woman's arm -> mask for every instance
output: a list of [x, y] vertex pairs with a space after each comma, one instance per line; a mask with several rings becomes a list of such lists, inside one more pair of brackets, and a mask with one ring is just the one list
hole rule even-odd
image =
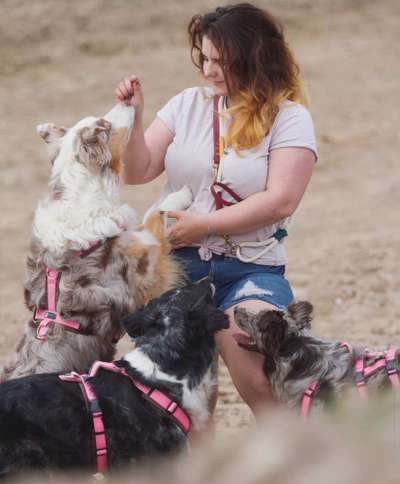
[[143, 123], [141, 119], [135, 120], [131, 136], [129, 140], [123, 156], [124, 163], [122, 176], [123, 180], [126, 184], [142, 184], [151, 181], [161, 174], [164, 170], [164, 161], [166, 152], [169, 145], [173, 141], [173, 136], [171, 132], [159, 118], [156, 118], [144, 133]]
[[118, 99], [135, 107], [135, 119], [131, 135], [123, 155], [124, 162], [122, 176], [123, 181], [128, 184], [140, 184], [148, 182], [160, 175], [164, 169], [164, 160], [167, 148], [173, 139], [173, 135], [170, 131], [160, 119], [156, 118], [145, 132], [143, 124], [144, 100], [144, 94], [139, 80], [135, 74], [122, 80], [118, 85], [115, 92]]
[[191, 212], [169, 212], [169, 216], [178, 220], [171, 228], [170, 233], [171, 242], [174, 248], [186, 246], [198, 241], [210, 232], [217, 235], [246, 233], [277, 222], [293, 214], [301, 200], [310, 179], [315, 161], [315, 156], [313, 152], [304, 148], [280, 148], [270, 152], [267, 186], [265, 191], [253, 194], [241, 202], [214, 212], [210, 214], [202, 214]]

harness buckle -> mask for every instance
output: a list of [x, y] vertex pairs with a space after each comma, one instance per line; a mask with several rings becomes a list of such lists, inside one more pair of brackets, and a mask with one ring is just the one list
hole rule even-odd
[[361, 372], [355, 372], [355, 382], [356, 386], [365, 386], [365, 381], [363, 372], [359, 371]]
[[96, 398], [95, 400], [91, 400], [88, 402], [89, 404], [90, 411], [92, 414], [101, 413], [101, 410], [98, 399]]
[[394, 359], [392, 360], [386, 360], [386, 370], [389, 374], [397, 373], [396, 361]]
[[57, 318], [57, 314], [51, 311], [45, 311], [44, 314], [44, 318], [46, 319], [55, 320]]
[[304, 396], [311, 398], [312, 398], [315, 392], [315, 389], [311, 389], [309, 388], [304, 392]]

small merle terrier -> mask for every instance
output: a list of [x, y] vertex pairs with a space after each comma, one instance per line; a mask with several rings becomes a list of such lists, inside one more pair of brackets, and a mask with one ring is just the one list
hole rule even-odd
[[[214, 334], [230, 325], [228, 317], [213, 306], [212, 287], [207, 279], [197, 283], [169, 291], [146, 305], [123, 322], [127, 332], [134, 341], [134, 349], [114, 364], [129, 376], [101, 369], [89, 381], [96, 394], [103, 415], [109, 467], [117, 468], [129, 462], [177, 451], [186, 443], [186, 435], [169, 413], [156, 405], [133, 385], [130, 378], [166, 394], [186, 412], [194, 429], [201, 429], [208, 417], [208, 400], [212, 390], [211, 368], [215, 349]], [[60, 469], [67, 470], [80, 468], [93, 470], [95, 462], [91, 415], [87, 409], [87, 403], [78, 384], [60, 379], [58, 374], [38, 374], [7, 381], [0, 385], [0, 477], [19, 471]]]
[[352, 348], [346, 343], [326, 341], [310, 334], [313, 306], [308, 302], [291, 303], [286, 310], [266, 310], [256, 313], [244, 308], [235, 308], [234, 316], [239, 328], [245, 332], [233, 335], [236, 341], [243, 349], [259, 352], [264, 355], [264, 372], [271, 384], [273, 394], [276, 400], [291, 408], [300, 407], [303, 415], [307, 417], [310, 411], [314, 412], [354, 388], [358, 388], [361, 398], [367, 398], [368, 393], [391, 385], [397, 388], [400, 384], [399, 375], [399, 352], [394, 349], [383, 351], [371, 351], [361, 347]]

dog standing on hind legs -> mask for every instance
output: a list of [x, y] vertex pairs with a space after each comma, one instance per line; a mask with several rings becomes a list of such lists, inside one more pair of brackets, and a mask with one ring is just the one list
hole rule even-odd
[[[75, 370], [83, 372], [97, 359], [109, 361], [114, 357], [116, 342], [121, 335], [120, 321], [138, 307], [182, 282], [182, 269], [169, 253], [170, 249], [166, 238], [164, 217], [158, 210], [149, 215], [142, 227], [138, 226], [134, 210], [120, 202], [120, 158], [133, 123], [134, 108], [119, 104], [103, 118], [87, 117], [68, 129], [51, 124], [39, 125], [38, 132], [45, 141], [52, 164], [48, 193], [40, 202], [35, 212], [25, 283], [25, 303], [33, 314], [17, 347], [14, 360], [3, 369], [0, 380], [21, 377], [29, 374]], [[184, 187], [176, 200], [172, 193], [163, 210], [185, 209], [191, 203], [190, 192]]]
[[243, 348], [250, 351], [256, 351], [264, 355], [264, 372], [271, 384], [272, 391], [275, 399], [291, 408], [299, 408], [304, 417], [325, 407], [327, 403], [335, 401], [356, 389], [363, 400], [367, 399], [370, 393], [376, 394], [380, 390], [392, 387], [396, 391], [400, 391], [400, 352], [393, 347], [383, 351], [372, 351], [360, 346], [352, 348], [348, 343], [328, 341], [310, 334], [313, 306], [308, 302], [291, 303], [286, 310], [267, 310], [256, 313], [244, 308], [236, 307], [234, 315], [236, 323], [246, 334], [241, 333], [234, 336], [238, 344]]

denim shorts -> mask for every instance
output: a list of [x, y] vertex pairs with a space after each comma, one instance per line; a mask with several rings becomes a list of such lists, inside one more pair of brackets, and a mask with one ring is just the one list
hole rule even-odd
[[242, 262], [236, 258], [223, 255], [213, 255], [210, 261], [201, 261], [197, 248], [187, 247], [173, 251], [176, 258], [182, 263], [187, 276], [192, 283], [207, 276], [216, 287], [215, 298], [216, 304], [219, 309], [224, 310], [245, 300], [261, 300], [280, 308], [286, 308], [294, 299], [292, 291], [288, 282], [284, 276], [285, 266], [269, 266]]

